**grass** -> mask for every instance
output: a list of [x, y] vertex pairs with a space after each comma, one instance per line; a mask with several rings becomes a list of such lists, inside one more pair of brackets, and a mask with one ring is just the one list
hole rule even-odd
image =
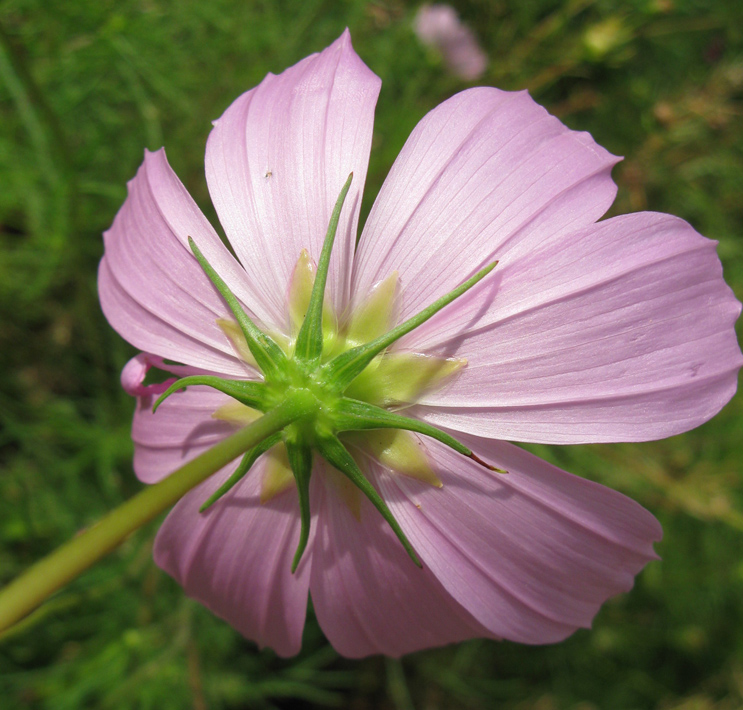
[[[416, 7], [394, 0], [367, 2], [197, 0], [51, 3], [34, 0], [7, 0], [0, 5], [0, 444], [0, 583], [6, 581], [141, 488], [132, 474], [129, 426], [134, 403], [118, 388], [119, 371], [134, 351], [109, 328], [98, 307], [95, 281], [103, 230], [110, 226], [144, 150], [166, 145], [171, 164], [212, 219], [203, 172], [203, 150], [210, 124], [240, 92], [328, 44], [349, 25], [358, 53], [383, 80], [364, 208], [365, 215], [398, 151], [420, 116], [466, 85], [447, 74], [439, 57], [418, 45], [410, 27]], [[392, 661], [377, 657], [354, 663], [337, 657], [310, 617], [301, 655], [286, 662], [250, 643], [183, 594], [150, 560], [156, 525], [148, 526], [0, 642], [0, 696], [6, 709], [109, 708], [448, 708], [732, 710], [743, 705], [743, 478], [741, 473], [742, 401], [740, 395], [714, 420], [690, 434], [651, 444], [532, 449], [561, 466], [625, 492], [653, 511], [664, 524], [663, 561], [650, 564], [631, 592], [607, 603], [590, 631], [581, 631], [561, 645], [539, 648], [477, 640]], [[678, 214], [718, 241], [728, 283], [743, 297], [743, 9], [737, 0], [598, 0], [548, 1], [477, 0], [456, 5], [490, 55], [489, 70], [480, 83], [529, 91], [571, 127], [590, 131], [601, 145], [627, 158], [614, 172], [620, 191], [613, 213], [650, 209]]]

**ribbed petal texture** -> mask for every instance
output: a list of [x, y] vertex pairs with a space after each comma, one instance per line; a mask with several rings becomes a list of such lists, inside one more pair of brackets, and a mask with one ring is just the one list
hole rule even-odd
[[207, 143], [206, 172], [210, 193], [224, 229], [248, 275], [259, 317], [270, 323], [284, 325], [286, 289], [302, 248], [317, 262], [336, 198], [351, 171], [355, 175], [341, 215], [328, 280], [328, 295], [337, 312], [342, 313], [348, 301], [350, 268], [357, 232], [359, 211], [370, 151], [374, 110], [381, 83], [352, 50], [348, 32], [322, 53], [307, 58], [278, 76], [269, 74], [259, 86], [239, 97], [216, 123]]
[[529, 253], [516, 258], [506, 255], [497, 267], [498, 277], [489, 307], [470, 318], [471, 305], [487, 292], [470, 295], [470, 304], [452, 304], [451, 310], [423, 333], [414, 332], [407, 341], [419, 349], [467, 358], [468, 365], [449, 388], [422, 398], [419, 416], [434, 424], [490, 437], [557, 444], [658, 439], [686, 431], [712, 418], [736, 392], [738, 370], [743, 362], [734, 329], [741, 307], [724, 281], [714, 245], [678, 218], [653, 212], [613, 218], [560, 238], [534, 243]]
[[246, 636], [286, 657], [299, 653], [305, 617], [312, 553], [306, 553], [296, 572], [291, 574], [291, 563], [299, 536], [298, 502], [295, 487], [265, 504], [259, 502], [263, 468], [260, 460], [244, 479], [203, 514], [198, 509], [235, 468], [234, 464], [215, 475], [185, 496], [167, 517], [156, 538], [154, 552], [155, 562], [181, 584], [189, 596], [195, 598]]

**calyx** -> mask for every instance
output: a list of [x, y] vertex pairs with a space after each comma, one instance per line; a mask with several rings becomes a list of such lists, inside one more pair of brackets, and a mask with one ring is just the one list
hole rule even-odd
[[308, 542], [310, 524], [309, 486], [315, 451], [352, 484], [345, 494], [348, 503], [359, 492], [366, 496], [390, 526], [416, 565], [422, 564], [393, 515], [342, 440], [358, 444], [360, 436], [367, 438], [368, 450], [387, 465], [438, 487], [441, 483], [404, 432], [412, 432], [431, 437], [493, 471], [504, 472], [480, 460], [468, 447], [431, 425], [385, 408], [415, 401], [419, 394], [467, 364], [463, 360], [387, 351], [390, 346], [482, 280], [497, 266], [495, 261], [414, 316], [390, 329], [397, 293], [397, 274], [380, 283], [351, 317], [343, 332], [339, 332], [334, 312], [324, 299], [331, 252], [341, 212], [354, 174], [350, 174], [335, 203], [316, 271], [306, 251], [300, 255], [289, 291], [289, 311], [293, 338], [272, 337], [258, 328], [189, 236], [189, 245], [197, 260], [232, 312], [236, 322], [221, 319], [218, 323], [244, 360], [261, 370], [263, 381], [232, 380], [215, 376], [187, 376], [176, 381], [156, 400], [153, 411], [170, 395], [191, 385], [208, 385], [232, 397], [235, 402], [216, 411], [215, 417], [245, 424], [278, 406], [302, 401], [302, 412], [311, 401], [311, 414], [303, 414], [281, 431], [245, 452], [233, 475], [201, 506], [202, 513], [242, 479], [260, 456], [275, 452], [270, 482], [263, 501], [285, 488], [290, 469], [298, 491], [301, 524], [300, 539], [291, 568], [295, 571]]

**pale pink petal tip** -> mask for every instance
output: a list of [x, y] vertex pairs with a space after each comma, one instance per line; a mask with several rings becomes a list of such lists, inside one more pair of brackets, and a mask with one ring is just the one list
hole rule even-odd
[[242, 302], [251, 301], [244, 288], [245, 275], [168, 164], [164, 150], [152, 153], [146, 151], [144, 162], [128, 185], [128, 196], [115, 218], [111, 228], [104, 233], [105, 252], [99, 266], [98, 287], [102, 309], [107, 319], [120, 335], [140, 350], [198, 367], [232, 375], [245, 375], [246, 370], [218, 325], [217, 320], [228, 316], [228, 311], [221, 298], [191, 253], [187, 237], [192, 237], [208, 260]]
[[[462, 279], [496, 259], [500, 262], [495, 272], [481, 284], [411, 334], [409, 344], [426, 348], [453, 334], [461, 335], [465, 327], [479, 328], [481, 320], [498, 315], [502, 276], [517, 260], [528, 261], [533, 277], [554, 271], [539, 256], [542, 243], [568, 238], [572, 231], [594, 224], [612, 204], [617, 191], [610, 172], [619, 159], [602, 148], [586, 133], [572, 131], [531, 99], [527, 92], [507, 92], [481, 86], [458, 93], [428, 113], [415, 128], [386, 178], [364, 227], [355, 258], [353, 292], [359, 299], [395, 270], [404, 289], [402, 318], [408, 318], [460, 284]], [[525, 299], [535, 292], [528, 286], [519, 291]], [[497, 386], [482, 393], [499, 393]]]
[[[449, 343], [461, 343], [469, 365], [448, 391], [432, 395], [419, 415], [434, 424], [493, 438], [561, 444], [650, 440], [663, 438], [693, 429], [713, 417], [735, 395], [739, 370], [743, 362], [734, 327], [742, 307], [724, 281], [715, 243], [701, 236], [685, 221], [669, 215], [645, 212], [611, 218], [570, 234], [533, 241], [520, 257], [513, 260], [505, 253], [498, 267], [499, 287], [491, 310], [476, 322], [470, 333], [459, 331]], [[445, 348], [444, 327], [437, 330]]]
[[313, 502], [319, 510], [311, 570], [310, 591], [316, 615], [321, 627], [335, 649], [346, 657], [357, 658], [375, 654], [397, 657], [411, 652], [477, 637], [493, 637], [492, 633], [478, 622], [464, 607], [449, 594], [426, 563], [421, 570], [413, 564], [389, 526], [364, 498], [357, 518], [339, 498], [333, 486], [318, 486]]
[[415, 19], [414, 31], [423, 44], [434, 47], [440, 52], [450, 72], [463, 80], [470, 81], [477, 79], [483, 74], [487, 65], [487, 56], [479, 46], [475, 37], [469, 28], [462, 24], [455, 10], [448, 5], [442, 4], [422, 5]]
[[473, 621], [488, 630], [488, 635], [524, 643], [539, 644], [559, 642], [580, 628], [588, 628], [604, 601], [633, 587], [634, 578], [648, 562], [657, 558], [652, 545], [662, 537], [659, 522], [637, 503], [615, 491], [566, 473], [512, 444], [465, 437], [464, 442], [510, 473], [506, 475], [491, 473], [437, 443], [428, 446], [430, 460], [444, 487], [439, 490], [400, 475], [380, 472], [377, 479], [382, 493], [426, 567]]
[[262, 648], [267, 646], [283, 657], [295, 655], [300, 651], [307, 604], [312, 540], [296, 572], [291, 573], [291, 565], [300, 530], [296, 490], [288, 490], [263, 505], [259, 502], [264, 463], [260, 460], [244, 479], [204, 513], [198, 509], [236, 467], [234, 463], [213, 476], [181, 499], [165, 520], [157, 535], [153, 552], [156, 563], [181, 584], [188, 595], [196, 599]]
[[269, 74], [258, 86], [238, 97], [213, 126], [206, 147], [206, 177], [211, 197], [226, 234], [247, 275], [245, 281], [253, 291], [259, 318], [265, 322], [282, 323], [285, 315], [285, 290], [302, 249], [318, 260], [326, 229], [337, 197], [350, 172], [354, 175], [341, 215], [330, 264], [326, 295], [339, 313], [345, 311], [350, 291], [350, 278], [361, 200], [371, 147], [374, 111], [381, 82], [354, 52], [348, 31], [322, 52], [310, 56], [277, 75]]

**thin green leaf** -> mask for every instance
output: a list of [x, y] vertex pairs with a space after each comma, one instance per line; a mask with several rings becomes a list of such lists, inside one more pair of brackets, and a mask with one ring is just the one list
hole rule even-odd
[[300, 537], [293, 561], [291, 571], [295, 572], [306, 548], [309, 536], [311, 518], [309, 496], [309, 486], [312, 469], [312, 460], [313, 456], [312, 449], [303, 443], [287, 439], [285, 443], [287, 450], [288, 458], [291, 468], [296, 480], [299, 498], [300, 514]]
[[210, 375], [196, 375], [182, 378], [173, 383], [156, 401], [153, 406], [153, 413], [157, 411], [162, 402], [173, 393], [184, 389], [188, 386], [203, 385], [211, 387], [226, 394], [247, 406], [265, 412], [265, 397], [266, 385], [260, 382], [256, 382], [232, 380]]
[[316, 443], [319, 453], [332, 465], [351, 480], [364, 494], [385, 519], [402, 544], [409, 556], [418, 567], [423, 567], [413, 548], [385, 502], [363, 474], [351, 455], [336, 436], [332, 435], [318, 437]]
[[331, 382], [338, 392], [343, 392], [348, 386], [369, 364], [373, 358], [397, 340], [421, 325], [443, 308], [474, 286], [492, 271], [497, 265], [497, 260], [480, 271], [456, 288], [414, 316], [383, 335], [367, 343], [351, 349], [339, 355], [326, 365], [327, 379]]
[[219, 292], [229, 307], [236, 319], [244, 335], [249, 348], [259, 367], [265, 376], [269, 376], [284, 368], [286, 361], [286, 356], [278, 345], [269, 337], [260, 330], [247, 315], [237, 299], [200, 251], [193, 239], [189, 235], [188, 239], [191, 249], [202, 268]]
[[349, 398], [342, 398], [333, 411], [333, 424], [337, 432], [382, 429], [402, 429], [422, 434], [438, 441], [494, 472], [503, 473], [507, 472], [483, 461], [467, 447], [448, 434], [433, 426], [417, 419], [406, 417], [369, 403]]
[[313, 362], [319, 360], [322, 353], [323, 343], [322, 321], [324, 296], [332, 249], [343, 205], [353, 178], [351, 172], [338, 197], [329, 224], [319, 261], [309, 305], [295, 344], [295, 355], [298, 360], [306, 362]]
[[204, 512], [239, 482], [248, 472], [258, 458], [272, 447], [281, 441], [281, 432], [267, 438], [259, 444], [246, 452], [237, 468], [233, 473], [202, 505], [199, 509], [199, 512]]

